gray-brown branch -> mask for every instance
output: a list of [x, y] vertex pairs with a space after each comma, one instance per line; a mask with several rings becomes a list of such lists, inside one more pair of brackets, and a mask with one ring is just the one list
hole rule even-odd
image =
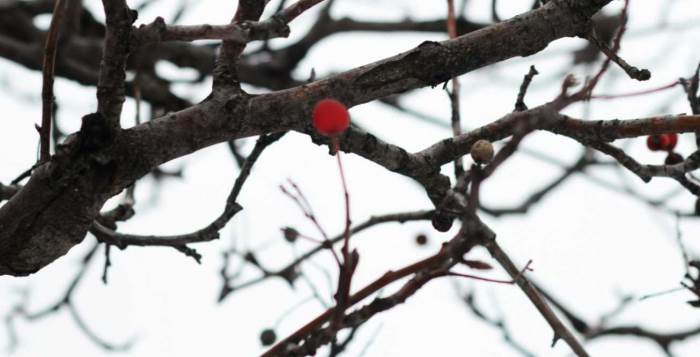
[[[539, 8], [514, 18], [444, 42], [426, 42], [410, 51], [309, 84], [264, 95], [252, 96], [242, 93], [230, 97], [216, 91], [204, 102], [135, 127], [117, 131], [107, 147], [82, 146], [86, 133], [82, 132], [67, 139], [50, 161], [38, 167], [27, 184], [0, 209], [0, 275], [28, 275], [51, 263], [81, 241], [106, 200], [113, 196], [160, 164], [215, 144], [239, 138], [286, 130], [308, 131], [308, 119], [313, 103], [322, 98], [333, 97], [353, 106], [412, 89], [437, 85], [450, 78], [509, 58], [534, 54], [556, 39], [581, 35], [589, 29], [592, 15], [611, 0], [554, 0]], [[107, 36], [105, 47], [116, 51], [106, 63], [111, 64], [100, 76], [102, 85], [98, 87], [100, 111], [113, 124], [121, 108], [123, 93], [119, 82], [125, 72], [121, 65], [127, 56], [128, 43], [121, 42], [132, 28], [125, 23], [134, 19], [127, 7], [122, 7], [123, 12], [114, 25], [128, 33], [116, 32]], [[382, 155], [374, 140], [357, 149], [359, 154], [379, 159]], [[403, 166], [411, 159], [407, 152], [393, 158], [390, 169], [403, 173], [410, 171]], [[442, 160], [426, 161], [422, 170], [430, 167], [436, 172]]]

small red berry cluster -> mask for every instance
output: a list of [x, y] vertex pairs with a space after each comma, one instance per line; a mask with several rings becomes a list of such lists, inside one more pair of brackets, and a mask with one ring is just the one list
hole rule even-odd
[[657, 134], [651, 135], [647, 137], [647, 147], [652, 151], [664, 151], [669, 152], [665, 160], [665, 165], [671, 165], [679, 163], [684, 160], [682, 156], [674, 151], [678, 141], [678, 134], [674, 133], [669, 133], [665, 134]]

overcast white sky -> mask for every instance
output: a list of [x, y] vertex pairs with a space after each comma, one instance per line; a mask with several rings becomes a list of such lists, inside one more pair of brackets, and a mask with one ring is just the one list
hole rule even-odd
[[[292, 132], [263, 154], [238, 200], [245, 209], [223, 231], [221, 240], [195, 246], [204, 256], [201, 266], [172, 249], [132, 247], [125, 251], [113, 250], [109, 285], [101, 284], [102, 250], [75, 294], [76, 306], [91, 328], [108, 342], [119, 343], [135, 337], [136, 343], [127, 353], [107, 353], [85, 337], [65, 311], [34, 323], [18, 322], [20, 343], [13, 356], [83, 355], [166, 356], [252, 356], [264, 351], [257, 338], [262, 329], [274, 326], [281, 338], [326, 309], [318, 302], [310, 299], [279, 320], [287, 310], [312, 296], [308, 286], [301, 279], [294, 291], [282, 280], [272, 280], [229, 296], [220, 306], [215, 303], [220, 287], [221, 252], [232, 245], [256, 250], [262, 263], [272, 268], [283, 266], [295, 254], [313, 246], [304, 241], [291, 248], [281, 237], [279, 228], [290, 224], [305, 233], [315, 233], [294, 204], [277, 189], [289, 177], [301, 186], [325, 227], [332, 233], [343, 230], [342, 196], [335, 160], [304, 136]], [[661, 197], [678, 189], [663, 178], [646, 185], [633, 176], [606, 168], [575, 176], [524, 216], [482, 217], [497, 233], [502, 246], [520, 265], [532, 258], [534, 271], [530, 275], [590, 322], [614, 308], [623, 294], [642, 295], [676, 287], [685, 270], [676, 240], [675, 218], [592, 180], [591, 176], [619, 186], [622, 181], [648, 197]], [[434, 281], [402, 305], [378, 316], [361, 329], [347, 356], [357, 356], [371, 343], [364, 356], [518, 356], [494, 329], [477, 320], [457, 298], [454, 281]], [[658, 87], [690, 74], [700, 58], [700, 2], [696, 0], [631, 0], [629, 29], [620, 54], [630, 63], [652, 70], [652, 80], [642, 83], [630, 80], [615, 66], [597, 90], [601, 93], [621, 93]], [[166, 164], [166, 168], [185, 167], [183, 180], [166, 179], [156, 192], [151, 178], [137, 184], [136, 215], [119, 230], [150, 235], [190, 232], [207, 224], [219, 214], [237, 171], [226, 145], [218, 145]], [[582, 39], [563, 39], [533, 57], [515, 59], [462, 76], [462, 114], [465, 127], [472, 128], [489, 122], [511, 111], [522, 76], [533, 63], [540, 72], [525, 100], [531, 107], [553, 99], [566, 72], [583, 76], [592, 69], [572, 68], [568, 50], [585, 45]], [[7, 183], [35, 161], [37, 140], [34, 124], [40, 120], [41, 75], [0, 58], [0, 182]], [[429, 222], [383, 225], [352, 237], [362, 259], [353, 285], [358, 288], [384, 273], [434, 253], [455, 232], [435, 233]], [[414, 183], [354, 155], [344, 155], [355, 223], [374, 215], [431, 208], [423, 191]], [[371, 62], [413, 47], [426, 40], [443, 40], [446, 35], [418, 33], [354, 33], [332, 36], [315, 47], [298, 69], [299, 77], [306, 77], [313, 67], [320, 76]], [[480, 306], [493, 317], [503, 316], [514, 339], [539, 356], [569, 356], [569, 348], [562, 342], [550, 349], [552, 331], [517, 287], [459, 280], [460, 290], [474, 289]], [[0, 277], [0, 315], [4, 315], [21, 297], [18, 290], [30, 289], [29, 310], [41, 309], [59, 299], [94, 239], [89, 237], [66, 256], [29, 278]], [[451, 135], [447, 128], [429, 124], [372, 102], [352, 109], [352, 119], [384, 139], [413, 152]], [[561, 168], [521, 153], [510, 160], [483, 186], [482, 198], [491, 206], [512, 206], [560, 173]], [[634, 303], [613, 324], [635, 323], [662, 331], [675, 331], [699, 324], [700, 311], [684, 303], [692, 297], [686, 291]], [[338, 0], [332, 15], [375, 20], [430, 19], [445, 15], [445, 1], [403, 0]], [[591, 119], [631, 118], [690, 111], [680, 87], [657, 94], [622, 100], [593, 102], [588, 110]], [[95, 90], [58, 78], [56, 88], [61, 128], [72, 132], [79, 128], [79, 117], [96, 109]], [[657, 346], [642, 339], [599, 339], [586, 346], [593, 356], [662, 356]], [[583, 149], [571, 140], [545, 132], [528, 136], [522, 145], [571, 165]], [[404, 105], [448, 123], [450, 119], [447, 95], [439, 88], [418, 90], [402, 97]], [[235, 8], [235, 1], [190, 1], [191, 9], [182, 19], [182, 24], [227, 23]], [[328, 302], [332, 291], [320, 266], [335, 275], [332, 258], [325, 254], [303, 268]], [[647, 151], [642, 138], [618, 143], [638, 159], [651, 163], [662, 163], [664, 155]], [[680, 223], [683, 238], [691, 253], [700, 254], [699, 221], [688, 218]], [[139, 23], [150, 22], [156, 15], [171, 18], [179, 1], [161, 0], [140, 14]], [[315, 16], [311, 10], [293, 23], [291, 40], [275, 40], [272, 44], [284, 46], [303, 34]], [[471, 20], [488, 21], [490, 0], [471, 0], [466, 12]], [[175, 91], [196, 101], [207, 95], [210, 82], [197, 87], [179, 85]], [[698, 356], [700, 338], [673, 345], [677, 356]], [[529, 1], [500, 1], [502, 18], [527, 10]], [[695, 201], [688, 193], [679, 192], [670, 203], [688, 212]], [[126, 100], [122, 125], [132, 125], [134, 101]], [[687, 154], [693, 150], [693, 137], [682, 135], [678, 151]], [[430, 245], [417, 248], [412, 239], [420, 231], [429, 234]], [[164, 63], [159, 69], [174, 76], [191, 76]], [[8, 342], [4, 327], [0, 327], [0, 356]], [[566, 109], [568, 115], [583, 116], [582, 104]], [[485, 251], [475, 250], [471, 257], [490, 261]], [[612, 13], [621, 8], [622, 1], [616, 0], [606, 10]], [[656, 30], [662, 17], [667, 16], [669, 29]], [[258, 273], [249, 268], [240, 281], [256, 277]], [[505, 278], [505, 272], [497, 269], [484, 275]], [[99, 2], [89, 2], [101, 19]]]

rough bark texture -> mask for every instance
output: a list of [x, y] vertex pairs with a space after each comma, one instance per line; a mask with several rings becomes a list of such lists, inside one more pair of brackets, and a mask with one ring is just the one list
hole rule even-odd
[[[48, 162], [37, 168], [29, 181], [7, 204], [0, 208], [0, 275], [24, 276], [33, 273], [60, 257], [82, 240], [105, 201], [160, 164], [214, 144], [238, 138], [286, 130], [309, 132], [308, 121], [312, 103], [324, 97], [335, 97], [352, 106], [416, 88], [439, 85], [450, 78], [508, 58], [531, 55], [545, 48], [550, 42], [560, 38], [581, 35], [589, 30], [592, 15], [611, 0], [552, 0], [542, 7], [517, 17], [444, 42], [426, 42], [410, 51], [309, 84], [264, 95], [255, 96], [227, 91], [214, 91], [208, 99], [188, 108], [135, 127], [117, 131], [104, 142], [88, 145], [88, 126], [84, 125], [80, 133], [71, 137]], [[446, 190], [448, 182], [436, 174], [446, 159], [426, 155], [416, 156], [381, 142], [372, 136], [359, 130], [351, 130], [346, 136], [353, 137], [343, 149], [363, 156], [399, 173], [412, 177], [425, 185], [434, 201], [438, 199], [440, 189], [430, 192], [432, 184]], [[122, 28], [123, 32], [107, 33], [106, 41], [118, 41], [110, 47], [120, 52], [102, 62], [104, 78], [115, 80], [99, 83], [98, 97], [105, 96], [100, 109], [110, 127], [114, 125], [123, 100], [123, 89], [118, 85], [124, 74], [130, 28], [124, 25], [136, 16], [127, 8], [115, 9], [117, 28]], [[57, 70], [65, 70], [65, 62]], [[465, 150], [452, 150], [456, 154]]]

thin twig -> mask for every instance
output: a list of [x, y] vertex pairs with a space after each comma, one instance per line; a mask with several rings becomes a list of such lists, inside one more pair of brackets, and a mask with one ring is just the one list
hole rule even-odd
[[[307, 219], [312, 222], [323, 238], [324, 244], [319, 245], [324, 249], [329, 249], [335, 259], [337, 266], [341, 267], [343, 265], [341, 260], [333, 248], [332, 244], [327, 233], [318, 220], [315, 215], [310, 204], [301, 190], [291, 179], [288, 179], [288, 183], [292, 186], [296, 193], [292, 193], [283, 186], [280, 186], [281, 191], [295, 202]], [[345, 236], [343, 233], [343, 239]]]
[[352, 279], [357, 266], [359, 255], [355, 249], [351, 254], [349, 244], [350, 244], [351, 226], [350, 198], [339, 149], [339, 140], [337, 136], [332, 137], [332, 143], [338, 166], [344, 195], [345, 220], [343, 245], [341, 249], [343, 261], [339, 268], [339, 275], [337, 289], [335, 296], [337, 302], [333, 318], [331, 322], [333, 326], [337, 326], [344, 313], [349, 297]]
[[582, 357], [589, 356], [581, 344], [566, 326], [561, 321], [552, 310], [537, 290], [512, 262], [510, 258], [500, 247], [495, 240], [487, 240], [484, 244], [493, 258], [497, 260], [516, 282], [540, 313], [554, 330], [554, 334], [553, 344], [560, 338], [565, 340], [577, 356]]
[[533, 271], [530, 267], [532, 260], [529, 260], [525, 267], [521, 269], [518, 275], [509, 280], [499, 279], [495, 279], [483, 277], [471, 274], [467, 274], [449, 271], [443, 274], [446, 276], [450, 276], [467, 278], [487, 282], [502, 284], [510, 285], [514, 284], [517, 280], [521, 276], [527, 271]]
[[638, 96], [660, 92], [674, 87], [680, 84], [680, 79], [673, 82], [659, 87], [638, 91], [626, 93], [618, 94], [610, 94], [592, 95], [589, 99], [614, 99], [632, 97]]
[[462, 297], [462, 299], [474, 315], [482, 321], [500, 330], [504, 341], [516, 351], [522, 355], [528, 357], [535, 357], [535, 355], [515, 340], [512, 335], [505, 322], [503, 317], [497, 318], [490, 318], [478, 307], [475, 300], [475, 296], [473, 292], [470, 292]]
[[690, 261], [687, 250], [683, 242], [683, 236], [681, 228], [681, 218], [679, 214], [676, 214], [675, 221], [676, 238], [680, 252], [681, 252], [684, 264], [684, 267], [686, 274], [690, 274], [690, 267], [689, 263]]
[[523, 111], [528, 109], [527, 105], [524, 102], [524, 98], [527, 91], [535, 75], [539, 74], [534, 65], [531, 65], [528, 73], [524, 77], [519, 90], [516, 101], [514, 111]]
[[165, 246], [174, 248], [188, 256], [192, 257], [199, 262], [201, 256], [193, 249], [189, 248], [186, 244], [208, 241], [219, 237], [219, 232], [242, 208], [236, 200], [245, 182], [249, 176], [253, 165], [265, 148], [283, 136], [285, 132], [261, 136], [252, 152], [248, 157], [245, 164], [236, 180], [226, 201], [224, 212], [206, 227], [191, 233], [169, 236], [148, 236], [118, 233], [104, 226], [97, 222], [93, 222], [90, 231], [102, 242], [114, 245], [124, 250], [127, 246]]
[[[73, 298], [76, 291], [80, 283], [86, 275], [90, 263], [96, 255], [99, 246], [96, 242], [82, 258], [80, 268], [69, 284], [62, 296], [55, 303], [37, 311], [32, 313], [28, 312], [24, 305], [26, 297], [21, 305], [16, 306], [12, 313], [6, 319], [7, 326], [12, 328], [9, 331], [11, 339], [16, 337], [13, 327], [13, 319], [20, 317], [28, 321], [35, 321], [56, 313], [65, 308], [69, 311], [71, 317], [78, 327], [92, 342], [106, 350], [111, 351], [125, 351], [131, 348], [136, 340], [133, 338], [121, 344], [116, 344], [108, 342], [96, 334], [86, 323], [78, 313]], [[10, 342], [17, 344], [16, 340]]]
[[[456, 76], [451, 78], [452, 89], [448, 92], [451, 104], [451, 123], [453, 136], [459, 136], [461, 132], [460, 95], [460, 85], [459, 78]], [[447, 0], [448, 15], [447, 18], [447, 28], [449, 39], [455, 39], [458, 35], [455, 15], [454, 0]], [[462, 158], [459, 157], [454, 160], [454, 165], [455, 177], [459, 177], [464, 172], [464, 168]]]
[[47, 35], [44, 53], [43, 68], [42, 107], [42, 123], [39, 129], [40, 135], [40, 151], [39, 162], [42, 163], [48, 161], [50, 156], [50, 144], [52, 121], [52, 116], [54, 108], [54, 93], [53, 91], [57, 45], [62, 27], [61, 22], [64, 16], [65, 8], [63, 0], [55, 0], [53, 14]]

